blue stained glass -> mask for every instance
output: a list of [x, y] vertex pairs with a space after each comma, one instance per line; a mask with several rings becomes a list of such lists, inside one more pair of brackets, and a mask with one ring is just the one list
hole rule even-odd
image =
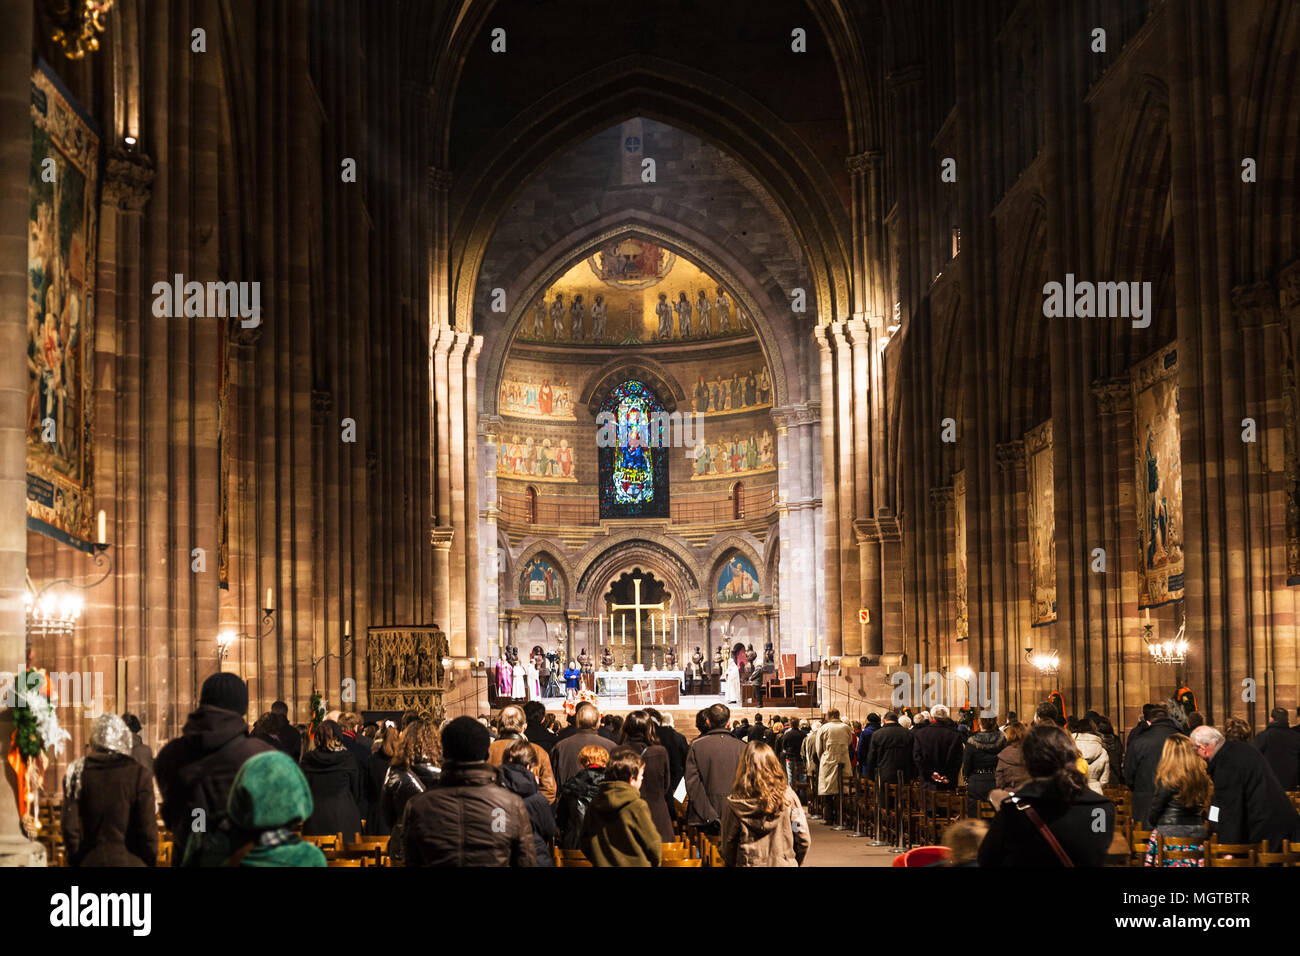
[[603, 517], [635, 517], [667, 514], [667, 479], [663, 435], [658, 436], [659, 441], [651, 442], [651, 428], [663, 428], [663, 420], [656, 422], [655, 415], [664, 409], [653, 392], [640, 381], [627, 381], [614, 388], [604, 402], [600, 411], [612, 417], [617, 440], [613, 447], [601, 449], [601, 511]]

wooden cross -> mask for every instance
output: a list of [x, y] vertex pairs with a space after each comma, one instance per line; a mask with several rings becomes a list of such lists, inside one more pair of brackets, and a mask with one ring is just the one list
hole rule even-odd
[[645, 610], [659, 610], [662, 614], [667, 606], [662, 602], [655, 604], [642, 604], [640, 600], [640, 587], [642, 579], [637, 577], [633, 579], [634, 589], [634, 604], [611, 604], [611, 611], [621, 611], [632, 610], [636, 612], [635, 636], [636, 634], [635, 660], [638, 664], [642, 663], [641, 656], [641, 624], [640, 611]]

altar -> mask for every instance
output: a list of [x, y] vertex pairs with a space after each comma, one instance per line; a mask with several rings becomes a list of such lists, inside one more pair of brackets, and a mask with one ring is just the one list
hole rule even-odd
[[596, 671], [596, 691], [599, 697], [625, 697], [629, 705], [674, 706], [680, 702], [680, 690], [684, 672], [679, 670]]

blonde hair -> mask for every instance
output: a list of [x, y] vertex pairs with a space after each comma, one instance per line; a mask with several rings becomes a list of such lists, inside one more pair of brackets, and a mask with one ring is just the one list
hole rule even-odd
[[765, 817], [774, 817], [781, 813], [785, 805], [787, 785], [785, 774], [771, 747], [759, 740], [748, 743], [741, 755], [733, 783], [733, 793], [756, 801], [759, 809]]
[[1205, 763], [1197, 754], [1194, 744], [1188, 737], [1181, 734], [1173, 734], [1165, 740], [1161, 758], [1156, 770], [1155, 785], [1174, 791], [1178, 803], [1185, 808], [1201, 810], [1208, 804], [1212, 787]]
[[942, 842], [951, 852], [950, 862], [954, 865], [972, 862], [976, 860], [980, 846], [988, 829], [987, 823], [981, 819], [967, 818], [955, 822], [944, 831]]

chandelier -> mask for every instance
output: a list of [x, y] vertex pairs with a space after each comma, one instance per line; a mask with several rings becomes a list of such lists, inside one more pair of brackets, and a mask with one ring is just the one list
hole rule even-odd
[[51, 593], [38, 595], [29, 587], [25, 596], [26, 625], [29, 636], [65, 636], [72, 634], [84, 608], [84, 604], [80, 596], [64, 593], [57, 596]]
[[1059, 671], [1060, 665], [1058, 652], [1054, 650], [1035, 652], [1032, 647], [1025, 647], [1025, 659], [1042, 675], [1056, 675]]
[[1180, 627], [1174, 639], [1165, 641], [1160, 641], [1154, 638], [1154, 625], [1150, 623], [1144, 625], [1143, 639], [1149, 651], [1152, 663], [1180, 665], [1186, 662], [1189, 645], [1185, 636], [1185, 622]]
[[113, 8], [115, 0], [45, 0], [45, 10], [56, 28], [49, 38], [59, 45], [68, 59], [80, 60], [89, 52], [96, 52], [100, 46], [97, 34], [105, 31], [104, 19]]

